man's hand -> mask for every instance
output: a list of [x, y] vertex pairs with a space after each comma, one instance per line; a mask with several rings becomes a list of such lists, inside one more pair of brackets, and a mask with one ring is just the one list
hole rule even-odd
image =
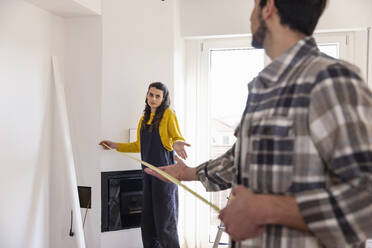
[[226, 208], [221, 211], [219, 217], [225, 225], [226, 232], [236, 241], [240, 241], [261, 235], [264, 230], [266, 225], [280, 225], [305, 231], [310, 231], [300, 212], [295, 198], [291, 196], [287, 196], [264, 194], [253, 194], [250, 190], [243, 186], [236, 186], [232, 191], [233, 199], [228, 204]]
[[181, 157], [182, 159], [186, 159], [187, 158], [187, 154], [185, 149], [185, 145], [186, 146], [190, 147], [191, 145], [181, 140], [176, 141], [173, 145], [173, 148], [177, 155]]
[[[175, 155], [176, 164], [166, 166], [158, 167], [161, 170], [165, 172], [175, 178], [181, 181], [190, 181], [197, 180], [195, 168], [191, 168], [186, 165], [183, 161], [176, 156]], [[144, 171], [148, 174], [152, 175], [158, 178], [163, 181], [167, 182], [171, 182], [156, 172], [148, 168], [147, 167]]]
[[224, 224], [226, 232], [230, 235], [233, 240], [237, 241], [241, 241], [249, 238], [253, 238], [259, 236], [264, 232], [265, 226], [265, 220], [268, 209], [265, 205], [266, 205], [262, 198], [258, 195], [253, 194], [252, 192], [243, 186], [236, 186], [232, 191], [233, 199], [229, 201], [227, 207], [223, 209], [220, 213], [219, 217]]

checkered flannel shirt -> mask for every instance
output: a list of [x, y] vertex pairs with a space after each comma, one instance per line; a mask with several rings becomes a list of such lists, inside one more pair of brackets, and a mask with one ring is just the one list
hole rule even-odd
[[241, 122], [236, 131], [237, 141], [231, 149], [219, 158], [204, 163], [197, 167], [197, 176], [209, 192], [226, 189], [239, 182], [257, 194], [268, 194], [294, 196], [297, 201], [300, 211], [311, 231], [307, 232], [280, 225], [267, 225], [264, 234], [256, 238], [237, 243], [237, 247], [244, 248], [250, 247], [269, 248], [307, 248], [326, 247], [330, 248], [361, 247], [367, 238], [372, 238], [372, 94], [359, 75], [356, 68], [346, 63], [327, 56], [319, 51], [313, 38], [307, 37], [299, 42], [267, 66], [253, 81], [248, 84], [249, 94], [246, 107]]

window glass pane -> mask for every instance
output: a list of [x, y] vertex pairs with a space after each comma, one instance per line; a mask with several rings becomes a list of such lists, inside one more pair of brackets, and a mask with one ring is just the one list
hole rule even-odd
[[232, 127], [236, 125], [240, 118], [245, 106], [246, 97], [248, 92], [247, 85], [262, 69], [264, 65], [264, 51], [260, 49], [238, 49], [212, 50], [210, 54], [210, 60], [211, 66], [210, 70], [211, 94], [211, 117], [215, 118]]
[[319, 50], [324, 53], [331, 57], [339, 59], [339, 44], [337, 43], [332, 43], [328, 44], [318, 44]]
[[[210, 102], [210, 114], [209, 118], [210, 124], [210, 159], [215, 158], [227, 151], [235, 143], [234, 130], [240, 119], [245, 106], [248, 92], [247, 85], [265, 66], [264, 50], [260, 49], [246, 48], [241, 48], [237, 49], [212, 49], [209, 54], [210, 64], [209, 72]], [[210, 217], [209, 230], [209, 242], [213, 243], [217, 234], [220, 223], [217, 213], [211, 209], [209, 213]], [[336, 58], [340, 58], [340, 47], [339, 43], [318, 43], [320, 51], [332, 57]], [[210, 194], [210, 200], [222, 209], [226, 205], [230, 190], [215, 192]], [[220, 241], [222, 246], [228, 243], [228, 236], [224, 233]]]
[[[247, 85], [264, 67], [264, 51], [260, 49], [246, 48], [240, 49], [226, 49], [212, 50], [210, 53], [210, 70], [209, 74], [210, 82], [210, 121], [211, 125], [210, 156], [211, 159], [215, 158], [227, 151], [235, 143], [234, 130], [240, 120], [247, 98], [248, 92]], [[211, 209], [210, 212], [210, 224], [209, 239], [212, 244], [214, 241], [218, 230], [217, 228], [220, 223], [217, 213]], [[221, 208], [226, 205], [230, 190], [211, 193], [210, 200]], [[224, 233], [219, 243], [224, 244], [228, 244], [228, 236]]]

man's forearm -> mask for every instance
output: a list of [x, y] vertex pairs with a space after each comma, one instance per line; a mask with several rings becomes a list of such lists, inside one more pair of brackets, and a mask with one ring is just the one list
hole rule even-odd
[[183, 173], [181, 177], [181, 180], [184, 181], [197, 181], [198, 179], [197, 175], [196, 174], [196, 168], [185, 167], [183, 171]]
[[294, 197], [287, 196], [265, 195], [258, 195], [262, 200], [262, 201], [266, 202], [267, 206], [271, 206], [267, 214], [267, 218], [268, 219], [264, 220], [265, 224], [273, 224], [286, 226], [306, 231], [310, 230], [308, 226], [304, 220], [301, 214], [295, 199]]

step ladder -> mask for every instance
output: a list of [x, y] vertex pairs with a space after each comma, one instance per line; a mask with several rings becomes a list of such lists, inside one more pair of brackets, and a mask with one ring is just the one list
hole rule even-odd
[[[223, 225], [222, 220], [219, 225], [220, 226], [217, 226], [218, 229], [217, 234], [214, 241], [213, 248], [218, 248], [218, 246], [219, 246], [222, 235], [225, 230], [224, 226]], [[227, 198], [229, 200], [231, 196], [231, 192]]]
[[221, 224], [217, 227], [218, 229], [218, 231], [214, 241], [213, 248], [218, 248], [222, 235], [224, 231], [224, 227], [222, 222], [219, 223]]

